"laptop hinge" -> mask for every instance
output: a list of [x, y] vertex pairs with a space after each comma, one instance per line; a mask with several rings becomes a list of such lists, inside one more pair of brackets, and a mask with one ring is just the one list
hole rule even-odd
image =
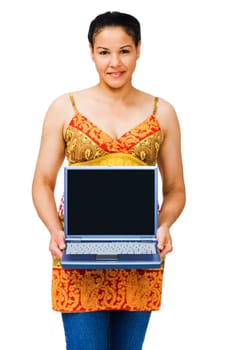
[[66, 239], [66, 241], [68, 241], [82, 242], [89, 241], [127, 241], [145, 241], [156, 240], [156, 238], [154, 235], [145, 237], [143, 236], [137, 236], [133, 237], [129, 236], [119, 236], [121, 237], [113, 236], [108, 236], [110, 237], [104, 236], [100, 236], [96, 237], [87, 235], [89, 236], [83, 236], [71, 237], [67, 236]]

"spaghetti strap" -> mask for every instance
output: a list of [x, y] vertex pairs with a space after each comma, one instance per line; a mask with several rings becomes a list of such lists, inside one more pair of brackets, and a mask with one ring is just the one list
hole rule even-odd
[[153, 111], [152, 115], [156, 115], [158, 108], [159, 99], [160, 98], [156, 97], [154, 99], [154, 104]]
[[74, 97], [73, 93], [69, 93], [69, 95], [73, 109], [74, 109], [75, 113], [79, 112], [78, 111], [76, 106]]

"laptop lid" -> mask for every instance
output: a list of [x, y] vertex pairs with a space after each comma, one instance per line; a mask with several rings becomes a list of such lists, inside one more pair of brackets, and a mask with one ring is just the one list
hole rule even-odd
[[64, 168], [64, 228], [66, 239], [91, 239], [108, 239], [134, 239], [155, 237], [158, 223], [158, 184], [157, 167], [153, 166], [69, 166]]

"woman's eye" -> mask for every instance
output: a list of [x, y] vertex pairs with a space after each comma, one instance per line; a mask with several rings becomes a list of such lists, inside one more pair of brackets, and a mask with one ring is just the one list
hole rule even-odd
[[109, 52], [105, 50], [104, 51], [100, 51], [99, 54], [102, 55], [107, 55]]
[[128, 49], [125, 49], [121, 50], [121, 53], [124, 54], [128, 54], [129, 52], [129, 50]]

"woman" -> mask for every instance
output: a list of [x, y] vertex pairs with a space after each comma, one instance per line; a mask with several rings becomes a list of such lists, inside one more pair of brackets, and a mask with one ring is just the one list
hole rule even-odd
[[41, 143], [32, 186], [33, 201], [39, 216], [50, 232], [50, 241], [49, 248], [53, 258], [52, 300], [54, 310], [61, 311], [68, 350], [76, 349], [88, 350], [125, 349], [140, 350], [142, 346], [151, 312], [160, 308], [163, 267], [156, 270], [63, 270], [60, 261], [65, 244], [63, 228], [63, 198], [58, 212], [54, 197], [54, 190], [58, 173], [66, 155], [69, 165], [84, 164], [97, 164], [100, 159], [105, 160], [107, 165], [109, 156], [117, 164], [123, 164], [125, 156], [131, 164], [158, 165], [162, 181], [163, 200], [159, 214], [159, 224], [157, 232], [158, 245], [163, 259], [167, 253], [172, 252], [172, 241], [169, 229], [182, 212], [185, 204], [185, 190], [181, 152], [179, 123], [174, 108], [167, 102], [135, 88], [132, 83], [133, 74], [140, 55], [141, 43], [140, 24], [133, 16], [117, 12], [108, 12], [98, 16], [91, 22], [88, 35], [91, 56], [99, 76], [99, 81], [96, 86], [61, 96], [54, 101], [47, 112], [44, 122]]

